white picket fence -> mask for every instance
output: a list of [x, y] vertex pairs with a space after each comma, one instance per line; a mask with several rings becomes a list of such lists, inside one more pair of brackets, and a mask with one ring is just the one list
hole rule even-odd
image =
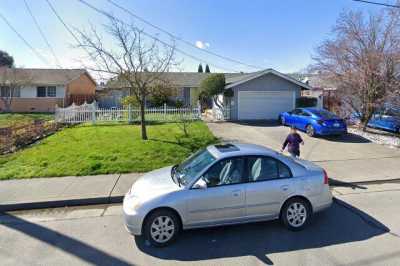
[[[79, 106], [74, 104], [65, 108], [56, 107], [55, 112], [55, 118], [57, 122], [69, 124], [92, 122], [90, 123], [115, 121], [118, 122], [131, 122], [140, 121], [140, 109], [136, 108], [114, 108], [108, 109], [102, 108], [98, 108], [96, 102], [89, 104], [85, 103]], [[201, 114], [200, 107], [179, 108], [164, 106], [163, 107], [151, 108], [145, 108], [145, 117], [146, 121], [162, 121], [171, 122], [183, 120], [197, 120], [201, 119]]]

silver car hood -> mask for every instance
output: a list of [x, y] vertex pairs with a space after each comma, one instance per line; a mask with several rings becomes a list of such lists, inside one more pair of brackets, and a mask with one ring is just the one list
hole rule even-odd
[[131, 191], [131, 195], [141, 198], [149, 198], [160, 195], [165, 194], [182, 189], [172, 180], [171, 176], [171, 172], [172, 166], [162, 168], [147, 173], [138, 179], [132, 186]]

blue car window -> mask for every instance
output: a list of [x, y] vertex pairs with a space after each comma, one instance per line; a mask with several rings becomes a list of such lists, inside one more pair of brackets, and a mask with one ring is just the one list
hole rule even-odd
[[337, 117], [336, 115], [328, 111], [324, 110], [314, 110], [311, 112], [319, 117], [327, 119], [336, 119]]

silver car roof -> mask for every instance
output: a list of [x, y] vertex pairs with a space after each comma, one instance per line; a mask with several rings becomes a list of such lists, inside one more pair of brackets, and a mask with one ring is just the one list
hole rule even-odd
[[269, 148], [259, 145], [254, 144], [234, 143], [224, 143], [226, 144], [221, 144], [219, 145], [224, 145], [228, 147], [233, 147], [231, 148], [224, 149], [220, 149], [219, 150], [218, 145], [211, 145], [207, 147], [207, 149], [212, 155], [218, 159], [234, 156], [255, 155], [265, 155], [275, 157], [277, 157], [279, 153]]

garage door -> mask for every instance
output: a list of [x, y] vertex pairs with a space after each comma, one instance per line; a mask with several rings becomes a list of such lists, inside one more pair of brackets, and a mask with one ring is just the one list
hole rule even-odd
[[279, 114], [279, 113], [293, 109], [295, 104], [294, 99], [294, 91], [239, 91], [238, 96], [238, 120], [249, 120], [272, 119], [277, 119]]

